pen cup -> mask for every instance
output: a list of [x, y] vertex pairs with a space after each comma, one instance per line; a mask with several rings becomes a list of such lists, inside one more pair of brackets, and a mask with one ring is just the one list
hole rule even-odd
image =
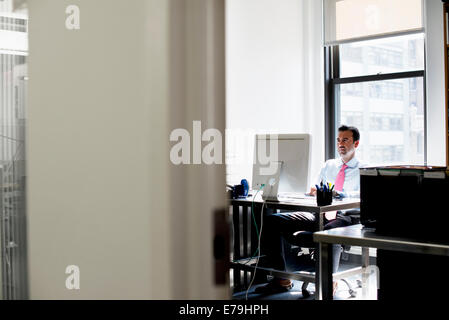
[[327, 191], [317, 189], [317, 205], [320, 206], [324, 206], [331, 205], [332, 203], [332, 191], [327, 190]]

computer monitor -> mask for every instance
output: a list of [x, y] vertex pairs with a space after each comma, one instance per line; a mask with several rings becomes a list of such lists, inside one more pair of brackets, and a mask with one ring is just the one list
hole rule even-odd
[[[293, 192], [296, 193], [305, 193], [309, 191], [310, 151], [310, 134], [281, 134], [277, 135], [259, 134], [255, 138], [252, 187], [253, 190], [259, 190], [262, 185], [266, 183], [268, 169], [270, 166], [270, 162], [281, 160], [282, 164], [279, 187], [279, 193]], [[275, 145], [273, 139], [277, 140], [277, 156]], [[275, 149], [270, 151], [270, 145]]]

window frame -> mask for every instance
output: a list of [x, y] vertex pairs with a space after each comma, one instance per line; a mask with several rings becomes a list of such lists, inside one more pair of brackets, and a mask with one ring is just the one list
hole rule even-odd
[[324, 51], [325, 109], [325, 156], [326, 160], [336, 158], [337, 119], [337, 116], [340, 111], [340, 94], [339, 85], [344, 84], [359, 83], [403, 79], [417, 78], [422, 77], [423, 81], [424, 133], [424, 165], [427, 165], [427, 109], [426, 86], [426, 41], [424, 37], [424, 65], [423, 70], [407, 71], [403, 72], [389, 73], [362, 76], [340, 77], [340, 49], [339, 45], [325, 46]]

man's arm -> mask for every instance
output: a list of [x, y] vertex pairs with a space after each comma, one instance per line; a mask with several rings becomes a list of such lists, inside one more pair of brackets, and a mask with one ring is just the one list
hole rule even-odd
[[317, 189], [313, 187], [311, 187], [311, 189], [309, 193], [309, 195], [314, 196], [316, 196], [316, 193]]
[[344, 193], [346, 194], [346, 197], [353, 198], [360, 198], [360, 191], [358, 190], [356, 191], [352, 191]]
[[348, 191], [350, 192], [336, 191], [334, 189], [333, 195], [334, 197], [341, 198], [360, 198], [360, 191]]

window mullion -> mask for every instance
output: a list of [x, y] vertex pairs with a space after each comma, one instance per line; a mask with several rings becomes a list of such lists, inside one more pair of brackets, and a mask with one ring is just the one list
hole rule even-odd
[[402, 72], [383, 74], [372, 75], [364, 76], [353, 77], [339, 78], [335, 78], [331, 80], [335, 84], [343, 84], [354, 83], [365, 82], [382, 81], [398, 79], [413, 78], [424, 77], [424, 70], [417, 70], [419, 71]]

